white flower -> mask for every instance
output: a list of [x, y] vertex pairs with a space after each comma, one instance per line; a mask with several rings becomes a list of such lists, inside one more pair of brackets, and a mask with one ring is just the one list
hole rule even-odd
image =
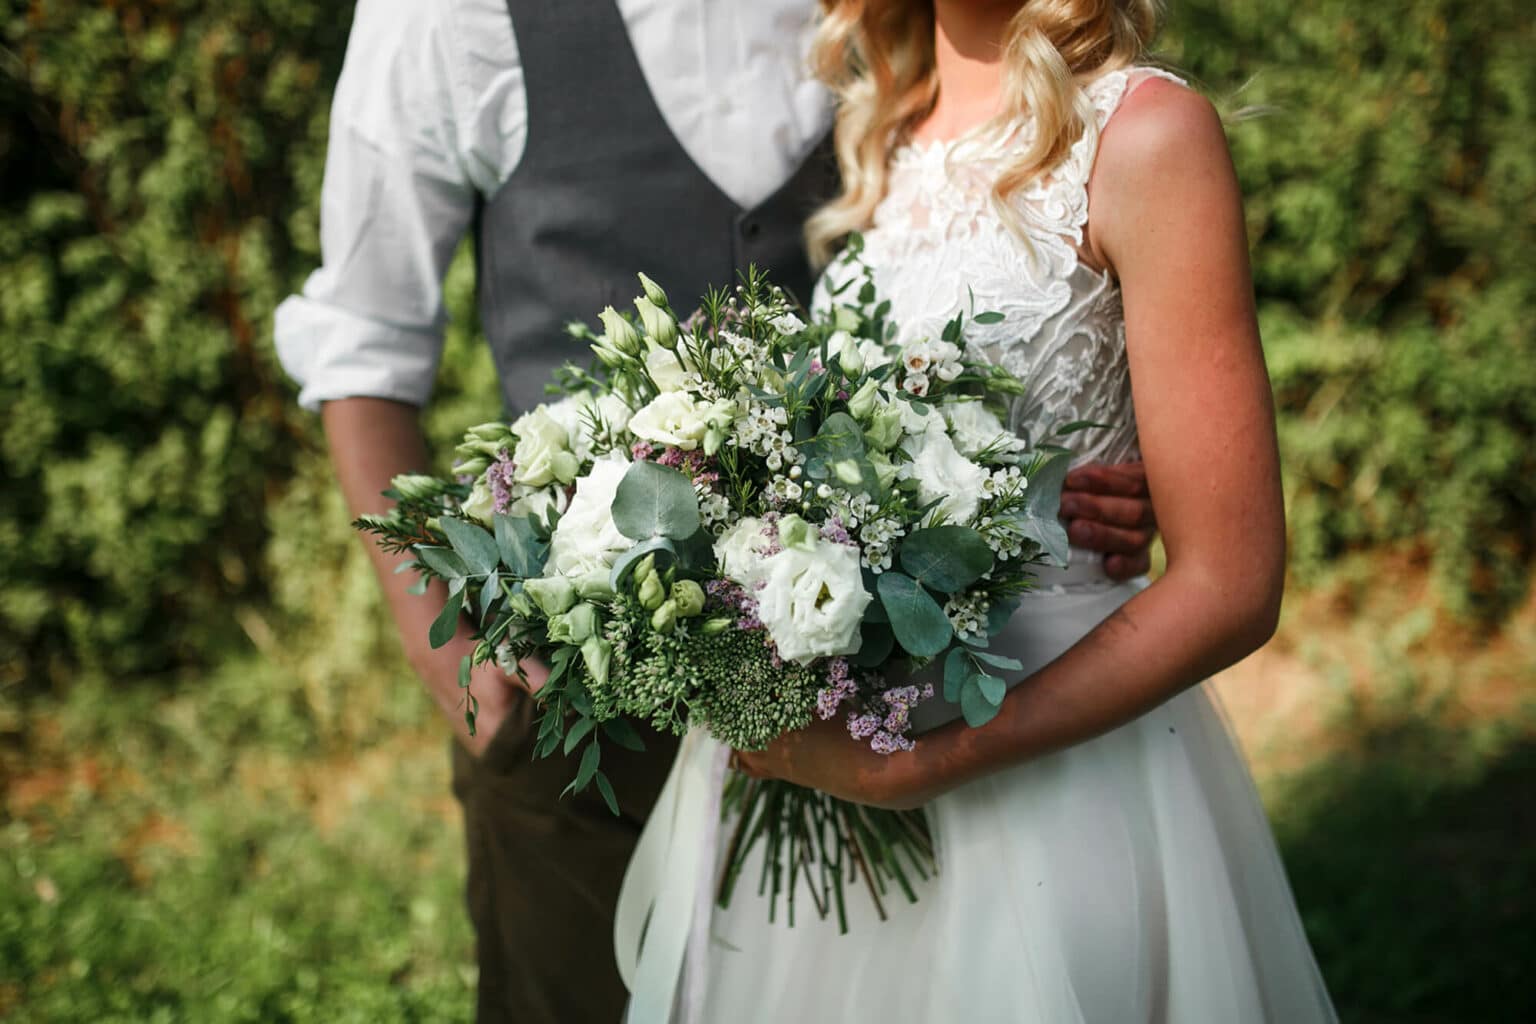
[[[966, 524], [976, 512], [982, 487], [988, 477], [987, 471], [961, 455], [946, 432], [939, 430], [908, 438], [902, 446], [912, 457], [912, 474], [918, 485], [919, 499], [924, 503], [939, 501], [934, 513], [945, 515], [952, 523]], [[931, 412], [929, 417], [942, 423], [942, 418]]]
[[764, 521], [754, 517], [747, 517], [740, 520], [715, 541], [713, 549], [719, 571], [727, 578], [744, 585], [751, 585], [760, 577], [764, 563], [764, 552], [770, 545], [770, 539], [764, 532]]
[[461, 504], [461, 510], [466, 516], [486, 525], [492, 524], [495, 507], [494, 494], [487, 478], [487, 474], [482, 474], [475, 482], [468, 496]]
[[615, 432], [624, 430], [631, 415], [630, 409], [618, 395], [607, 393], [599, 395], [583, 392], [566, 397], [545, 407], [549, 415], [566, 429], [572, 449], [579, 462], [584, 463], [591, 459], [597, 438], [594, 434], [594, 421], [601, 424], [606, 432]]
[[950, 342], [930, 338], [905, 345], [902, 350], [902, 363], [909, 374], [921, 374], [927, 378], [950, 382], [960, 374], [962, 353], [958, 346]]
[[645, 364], [646, 372], [661, 392], [677, 391], [684, 386], [687, 371], [678, 356], [672, 351], [652, 343], [647, 345]]
[[767, 559], [761, 588], [757, 591], [758, 615], [776, 645], [780, 657], [803, 665], [818, 657], [854, 653], [860, 644], [859, 628], [871, 595], [864, 589], [859, 552], [855, 548], [823, 541], [806, 548], [787, 548]]
[[547, 522], [551, 511], [558, 513], [564, 512], [568, 502], [566, 491], [564, 487], [558, 486], [531, 490], [513, 499], [508, 509], [508, 514], [514, 518], [532, 516], [541, 522]]
[[863, 372], [864, 359], [857, 340], [846, 331], [836, 331], [827, 340], [828, 357], [837, 359], [844, 374], [852, 379]]
[[943, 416], [948, 422], [957, 449], [966, 456], [972, 457], [990, 448], [1002, 452], [1018, 452], [1025, 447], [1024, 441], [1006, 429], [998, 417], [986, 409], [981, 401], [957, 401], [942, 405]]
[[781, 334], [790, 335], [797, 334], [804, 330], [806, 326], [804, 322], [792, 312], [784, 312], [770, 321], [770, 325]]
[[516, 482], [531, 487], [544, 487], [556, 482], [566, 485], [574, 480], [579, 468], [579, 462], [570, 447], [570, 436], [565, 427], [551, 415], [547, 406], [540, 405], [514, 422], [511, 429], [518, 439], [512, 458], [514, 463], [513, 477]]
[[616, 491], [631, 463], [620, 453], [613, 452], [595, 461], [588, 475], [577, 480], [574, 496], [555, 528], [551, 540], [547, 571], [571, 577], [581, 576], [597, 570], [608, 570], [618, 555], [632, 547], [634, 542], [620, 533], [613, 521], [612, 506]]
[[866, 369], [873, 370], [891, 363], [895, 360], [884, 343], [869, 339], [864, 339], [859, 344], [859, 351]]
[[631, 418], [628, 428], [635, 437], [657, 444], [671, 445], [686, 451], [692, 451], [701, 445], [712, 427], [718, 430], [729, 426], [736, 410], [734, 402], [727, 400], [702, 403], [683, 391], [669, 391], [660, 394]]

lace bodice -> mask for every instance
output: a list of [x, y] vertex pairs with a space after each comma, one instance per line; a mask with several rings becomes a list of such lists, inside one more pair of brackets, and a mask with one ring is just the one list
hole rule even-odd
[[[1082, 461], [1118, 462], [1137, 457], [1138, 447], [1125, 345], [1124, 319], [1118, 283], [1107, 273], [1084, 264], [1079, 257], [1088, 217], [1088, 183], [1096, 151], [1097, 133], [1086, 133], [1052, 172], [1017, 193], [1012, 201], [1027, 242], [1006, 224], [990, 200], [991, 188], [1003, 163], [1027, 140], [1032, 124], [1026, 119], [1004, 135], [969, 135], [953, 141], [908, 145], [893, 153], [887, 194], [864, 235], [863, 261], [872, 269], [880, 295], [892, 302], [891, 318], [899, 327], [898, 341], [936, 335], [956, 313], [994, 311], [1004, 314], [1001, 323], [968, 326], [968, 334], [988, 357], [1022, 379], [1028, 391], [1010, 408], [1009, 425], [1033, 444], [1049, 441], [1070, 447]], [[1101, 130], [1129, 90], [1148, 76], [1174, 77], [1153, 69], [1135, 68], [1105, 74], [1086, 86]], [[834, 286], [856, 269], [835, 260], [822, 284]], [[1090, 421], [1108, 426], [1056, 437], [1057, 428], [1076, 421]]]

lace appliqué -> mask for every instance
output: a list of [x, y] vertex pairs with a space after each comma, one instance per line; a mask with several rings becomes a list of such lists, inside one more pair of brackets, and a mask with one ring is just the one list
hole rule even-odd
[[[1084, 460], [1113, 462], [1137, 457], [1137, 442], [1125, 349], [1124, 317], [1117, 283], [1108, 275], [1082, 264], [1079, 255], [1088, 219], [1088, 184], [1096, 152], [1097, 133], [1085, 133], [1053, 171], [1011, 197], [1023, 240], [1006, 225], [991, 201], [991, 188], [1008, 156], [1028, 141], [1034, 125], [1026, 119], [1004, 135], [907, 146], [893, 154], [888, 189], [865, 236], [864, 258], [901, 331], [898, 340], [934, 335], [957, 313], [993, 311], [1003, 314], [1001, 323], [974, 326], [973, 335], [986, 355], [1020, 377], [1028, 391], [1010, 410], [1010, 425], [1033, 444], [1050, 441], [1071, 447]], [[1137, 68], [1108, 73], [1085, 86], [1101, 131], [1133, 82], [1148, 74], [1178, 80], [1155, 69]], [[1108, 425], [1063, 436], [1053, 434], [1060, 425], [1084, 420]]]

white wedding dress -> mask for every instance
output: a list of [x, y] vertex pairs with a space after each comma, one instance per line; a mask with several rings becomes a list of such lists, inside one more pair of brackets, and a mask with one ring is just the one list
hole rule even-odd
[[[796, 924], [770, 923], [750, 866], [728, 910], [709, 904], [723, 843], [711, 813], [723, 770], [717, 745], [697, 735], [688, 738], [627, 879], [618, 924], [620, 962], [632, 981], [631, 1021], [746, 1022], [1031, 1022], [1035, 1024], [1300, 1024], [1335, 1020], [1255, 789], [1208, 689], [1199, 685], [1108, 735], [968, 784], [927, 805], [941, 870], [912, 904], [892, 894], [883, 924], [857, 886], [849, 889], [850, 931], [816, 918], [802, 899]], [[865, 237], [865, 258], [904, 332], [933, 332], [960, 310], [1002, 312], [1003, 322], [973, 329], [994, 357], [1030, 386], [1012, 426], [1037, 440], [1053, 424], [1085, 419], [1113, 426], [1066, 437], [1083, 461], [1123, 461], [1138, 453], [1117, 283], [1080, 261], [1096, 135], [1089, 134], [1050, 177], [1029, 188], [1018, 202], [1030, 246], [1005, 227], [987, 199], [1003, 144], [978, 138], [904, 148], [893, 157], [889, 191]], [[1069, 570], [1048, 570], [992, 649], [1019, 657], [1031, 672], [1061, 654], [1146, 584], [1109, 582], [1091, 552], [1074, 551]], [[1150, 69], [1105, 74], [1088, 88], [1102, 126]], [[941, 703], [926, 705], [929, 724], [958, 715]], [[634, 951], [649, 910], [649, 930], [637, 966]]]

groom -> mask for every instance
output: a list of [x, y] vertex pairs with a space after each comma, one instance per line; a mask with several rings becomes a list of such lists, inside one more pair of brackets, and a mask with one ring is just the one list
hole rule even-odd
[[[395, 474], [429, 469], [416, 414], [428, 399], [441, 349], [442, 281], [454, 249], [468, 231], [475, 237], [479, 311], [510, 413], [532, 407], [556, 364], [585, 355], [562, 334], [563, 323], [630, 300], [643, 269], [681, 303], [756, 263], [805, 302], [813, 281], [799, 244], [803, 218], [836, 187], [828, 146], [829, 99], [803, 72], [812, 0], [757, 0], [720, 6], [631, 0], [360, 0], [332, 112], [321, 218], [323, 265], [276, 314], [276, 343], [283, 365], [301, 385], [300, 402], [321, 412], [339, 482], [354, 514], [384, 511], [382, 492]], [[473, 644], [466, 626], [448, 646], [433, 652], [425, 639], [440, 599], [407, 595], [408, 575], [392, 575], [399, 560], [369, 546], [410, 662], [457, 731], [453, 788], [464, 810], [469, 868], [467, 901], [478, 939], [480, 1021], [616, 1021], [625, 1001], [612, 959], [612, 913], [623, 868], [670, 764], [672, 742], [649, 734], [644, 755], [605, 746], [602, 765], [616, 787], [623, 813], [615, 818], [595, 795], [558, 798], [573, 770], [559, 759], [531, 759], [533, 701], [490, 666], [479, 669], [472, 683], [481, 708], [476, 736], [466, 735], [456, 668]], [[1074, 543], [1108, 552], [1108, 571], [1124, 578], [1145, 570], [1152, 515], [1139, 467], [1096, 467], [1078, 474], [1062, 504]], [[544, 670], [529, 664], [531, 686], [538, 687]]]

